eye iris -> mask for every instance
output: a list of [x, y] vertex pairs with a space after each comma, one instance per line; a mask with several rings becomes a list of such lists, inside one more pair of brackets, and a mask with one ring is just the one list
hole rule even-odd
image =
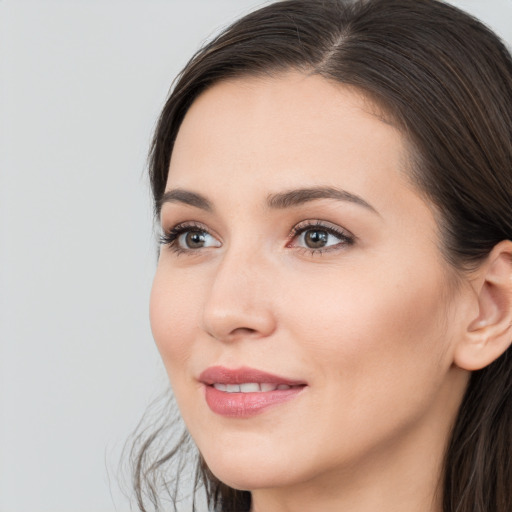
[[185, 240], [187, 247], [192, 248], [199, 248], [204, 246], [205, 242], [205, 236], [203, 232], [197, 232], [191, 231], [186, 234], [185, 239]]
[[323, 247], [327, 244], [328, 238], [328, 232], [321, 230], [308, 230], [305, 234], [305, 244], [310, 248], [318, 248]]

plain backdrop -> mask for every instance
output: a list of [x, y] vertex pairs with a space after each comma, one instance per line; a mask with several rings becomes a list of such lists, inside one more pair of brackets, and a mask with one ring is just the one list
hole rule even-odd
[[[148, 298], [156, 256], [149, 189], [145, 173], [145, 161], [152, 130], [174, 76], [203, 42], [234, 19], [265, 2], [254, 0], [141, 0], [137, 1], [89, 0], [0, 0], [0, 512], [128, 512], [128, 500], [119, 492], [116, 481], [117, 462], [125, 440], [136, 425], [148, 403], [167, 387], [167, 380], [152, 340], [148, 318]], [[476, 14], [512, 44], [512, 0], [469, 0], [452, 2]]]

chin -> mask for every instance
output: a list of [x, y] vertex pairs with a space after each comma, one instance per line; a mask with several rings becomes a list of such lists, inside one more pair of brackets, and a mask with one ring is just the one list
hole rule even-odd
[[264, 489], [276, 487], [283, 487], [297, 483], [301, 476], [294, 472], [290, 472], [290, 464], [286, 464], [286, 458], [281, 456], [274, 457], [263, 454], [256, 455], [224, 452], [225, 453], [215, 455], [209, 454], [203, 456], [208, 467], [215, 477], [225, 484], [234, 489], [252, 491], [258, 489]]
[[232, 467], [210, 467], [211, 472], [222, 482], [228, 486], [234, 489], [246, 491], [253, 491], [259, 489], [267, 489], [275, 487], [285, 487], [294, 483], [292, 479], [287, 478], [283, 478], [283, 474], [286, 470], [282, 468], [278, 471], [268, 471], [260, 467], [250, 467], [250, 464], [243, 467], [238, 467], [235, 472]]

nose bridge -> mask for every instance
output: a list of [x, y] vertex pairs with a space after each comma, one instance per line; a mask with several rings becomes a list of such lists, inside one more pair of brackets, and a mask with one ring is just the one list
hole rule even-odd
[[228, 247], [213, 272], [210, 283], [210, 287], [206, 296], [203, 312], [203, 329], [210, 335], [217, 339], [228, 341], [240, 336], [263, 337], [272, 333], [275, 328], [275, 320], [272, 310], [272, 294], [270, 289], [271, 277], [271, 266], [261, 250], [252, 243]]

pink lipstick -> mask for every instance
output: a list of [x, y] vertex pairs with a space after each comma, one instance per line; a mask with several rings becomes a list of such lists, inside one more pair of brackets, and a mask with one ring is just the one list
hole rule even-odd
[[241, 418], [250, 417], [260, 413], [269, 407], [289, 401], [301, 393], [306, 386], [305, 382], [282, 377], [251, 368], [243, 367], [236, 369], [230, 369], [219, 366], [213, 366], [202, 372], [199, 379], [204, 385], [205, 391], [205, 397], [207, 404], [213, 412], [223, 416]]

